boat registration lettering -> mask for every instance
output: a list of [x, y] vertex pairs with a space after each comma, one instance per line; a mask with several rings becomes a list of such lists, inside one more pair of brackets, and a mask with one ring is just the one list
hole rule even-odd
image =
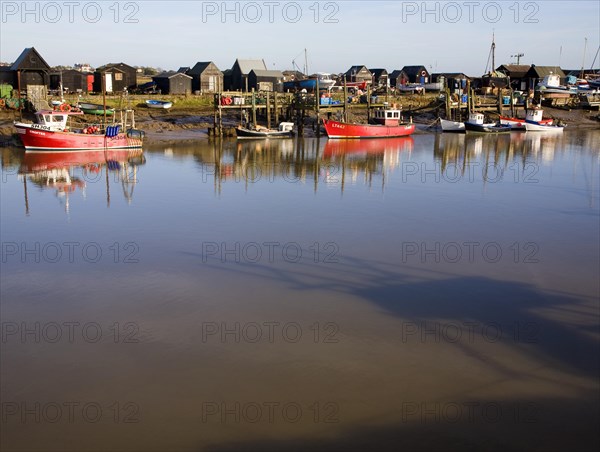
[[345, 126], [341, 124], [335, 123], [334, 124], [333, 122], [332, 127], [343, 129], [345, 128]]
[[42, 124], [32, 124], [31, 127], [33, 129], [38, 129], [50, 131], [51, 129], [50, 127]]
[[47, 134], [44, 132], [35, 130], [31, 130], [30, 132], [31, 134], [44, 136]]

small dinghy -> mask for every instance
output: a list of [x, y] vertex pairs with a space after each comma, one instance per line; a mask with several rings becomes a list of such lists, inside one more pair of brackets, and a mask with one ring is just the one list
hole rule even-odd
[[236, 134], [238, 139], [257, 139], [280, 138], [293, 138], [293, 128], [294, 124], [289, 122], [281, 122], [278, 129], [270, 129], [259, 126], [252, 128], [246, 128], [239, 125], [236, 129]]
[[173, 103], [168, 101], [154, 100], [146, 100], [145, 102], [147, 107], [151, 108], [162, 109], [168, 109], [172, 107]]

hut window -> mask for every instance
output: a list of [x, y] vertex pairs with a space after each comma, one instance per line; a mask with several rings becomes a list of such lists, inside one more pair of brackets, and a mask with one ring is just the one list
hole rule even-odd
[[122, 80], [123, 78], [123, 74], [121, 73], [116, 73], [115, 76], [115, 80]]

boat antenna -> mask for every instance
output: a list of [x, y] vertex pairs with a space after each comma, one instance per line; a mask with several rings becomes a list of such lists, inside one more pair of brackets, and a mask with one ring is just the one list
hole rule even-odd
[[516, 64], [519, 65], [520, 63], [520, 58], [524, 56], [524, 53], [518, 53], [514, 55], [511, 55], [511, 58], [517, 58]]

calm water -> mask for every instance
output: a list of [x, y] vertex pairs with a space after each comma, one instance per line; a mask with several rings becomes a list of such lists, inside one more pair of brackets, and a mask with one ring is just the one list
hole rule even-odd
[[2, 450], [191, 450], [597, 450], [600, 393], [598, 388], [600, 231], [599, 184], [600, 131], [571, 132], [555, 137], [525, 134], [500, 137], [421, 135], [405, 139], [345, 143], [320, 140], [148, 146], [142, 156], [111, 156], [108, 168], [102, 156], [81, 155], [74, 166], [59, 158], [25, 157], [21, 150], [3, 148], [1, 198]]

